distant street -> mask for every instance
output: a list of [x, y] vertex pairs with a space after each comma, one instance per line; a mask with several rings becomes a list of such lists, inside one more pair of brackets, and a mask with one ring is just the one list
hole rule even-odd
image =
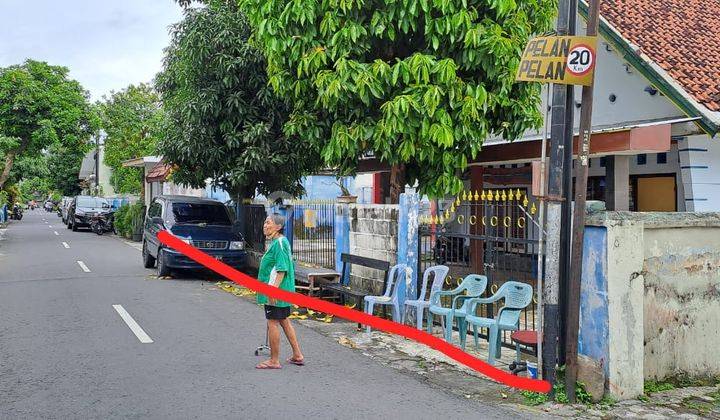
[[[217, 290], [212, 282], [190, 279], [161, 280], [141, 265], [140, 251], [111, 235], [100, 237], [88, 231], [73, 232], [66, 229], [55, 214], [38, 210], [26, 212], [23, 221], [11, 223], [0, 243], [0, 419], [29, 418], [359, 418], [507, 418], [500, 410], [463, 399], [379, 364], [305, 327], [297, 327], [308, 363], [304, 368], [287, 364], [279, 371], [259, 371], [253, 368], [260, 359], [252, 352], [264, 339], [264, 320], [261, 311], [253, 304]], [[290, 354], [285, 341], [282, 361]]]

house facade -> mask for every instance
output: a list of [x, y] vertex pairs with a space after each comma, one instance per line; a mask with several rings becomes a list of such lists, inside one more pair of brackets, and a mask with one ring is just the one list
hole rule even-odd
[[[600, 35], [598, 45], [588, 190], [588, 199], [605, 201], [608, 209], [640, 211], [720, 211], [720, 144], [714, 137], [720, 125], [720, 24], [707, 16], [720, 16], [720, 5], [716, 2], [688, 1], [653, 2], [646, 0], [602, 1]], [[520, 139], [511, 142], [500, 139], [488, 139], [467, 172], [466, 188], [474, 190], [515, 187], [529, 191], [539, 177], [539, 166], [532, 163], [540, 160], [543, 130], [528, 132]], [[373, 158], [360, 161], [360, 171], [373, 174], [373, 188], [376, 203], [386, 202], [389, 192], [389, 167]], [[575, 87], [575, 153], [578, 141], [581, 88]], [[549, 125], [548, 87], [544, 85], [542, 107]], [[577, 33], [585, 33], [585, 20], [578, 19]], [[586, 15], [586, 6], [581, 4], [581, 16]], [[699, 21], [707, 22], [708, 26], [698, 25]]]

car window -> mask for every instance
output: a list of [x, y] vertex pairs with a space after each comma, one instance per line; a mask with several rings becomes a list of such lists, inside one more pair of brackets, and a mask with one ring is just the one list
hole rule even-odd
[[172, 203], [172, 211], [173, 217], [176, 223], [202, 224], [227, 225], [232, 225], [226, 209], [223, 205], [216, 204], [194, 203]]
[[108, 202], [104, 198], [94, 197], [81, 197], [77, 199], [77, 207], [91, 207], [100, 208], [104, 205], [109, 206]]
[[160, 217], [161, 215], [161, 204], [157, 202], [154, 202], [150, 207], [148, 214], [149, 217]]

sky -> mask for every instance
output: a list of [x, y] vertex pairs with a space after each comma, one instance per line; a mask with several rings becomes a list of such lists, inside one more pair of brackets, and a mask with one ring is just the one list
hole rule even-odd
[[0, 67], [21, 63], [28, 58], [68, 67], [70, 71], [70, 77], [78, 81], [90, 92], [92, 100], [100, 100], [104, 94], [123, 89], [129, 85], [152, 81], [154, 76], [162, 67], [163, 50], [169, 43], [168, 26], [182, 19], [182, 9], [172, 0], [0, 0]]

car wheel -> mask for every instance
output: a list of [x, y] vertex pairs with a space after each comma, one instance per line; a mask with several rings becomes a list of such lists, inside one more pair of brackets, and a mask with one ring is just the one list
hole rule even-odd
[[166, 264], [165, 259], [164, 252], [161, 248], [158, 252], [157, 259], [157, 273], [158, 277], [165, 277], [170, 275], [170, 269]]
[[146, 242], [143, 242], [142, 255], [143, 260], [143, 264], [145, 268], [154, 268], [155, 266], [155, 258], [150, 255], [147, 249], [147, 245]]
[[73, 232], [77, 232], [78, 230], [77, 224], [73, 221], [71, 221], [72, 225], [71, 225], [72, 227], [71, 228]]
[[67, 224], [66, 222], [67, 229], [71, 229], [72, 227], [70, 221], [68, 220]]

